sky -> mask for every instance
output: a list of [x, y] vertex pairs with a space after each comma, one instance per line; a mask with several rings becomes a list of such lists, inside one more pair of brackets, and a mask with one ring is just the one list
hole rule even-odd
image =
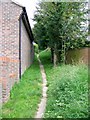
[[32, 29], [35, 23], [32, 19], [33, 19], [34, 15], [34, 13], [36, 10], [37, 2], [38, 4], [39, 0], [12, 0], [15, 1], [26, 7], [27, 12], [29, 20], [31, 27]]

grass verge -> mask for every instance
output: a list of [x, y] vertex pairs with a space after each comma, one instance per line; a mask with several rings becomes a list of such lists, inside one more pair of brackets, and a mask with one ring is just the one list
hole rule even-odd
[[83, 64], [71, 65], [61, 65], [55, 68], [53, 68], [53, 66], [50, 62], [50, 52], [48, 51], [40, 54], [40, 57], [45, 69], [47, 77], [48, 83], [48, 90], [47, 94], [48, 94], [46, 110], [44, 116], [46, 118], [87, 118], [88, 116], [88, 68], [87, 66]]
[[10, 99], [7, 103], [3, 105], [2, 112], [3, 110], [2, 114], [2, 117], [5, 118], [34, 118], [38, 105], [39, 104], [42, 92], [42, 88], [41, 83], [42, 85], [42, 81], [39, 65], [37, 60], [36, 58], [33, 64], [32, 64], [30, 68], [26, 70], [22, 77], [22, 78], [19, 83], [14, 85], [13, 89], [11, 91]]

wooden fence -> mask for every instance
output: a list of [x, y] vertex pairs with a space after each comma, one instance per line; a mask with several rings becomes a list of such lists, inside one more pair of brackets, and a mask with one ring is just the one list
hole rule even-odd
[[70, 50], [67, 52], [66, 53], [66, 64], [71, 64], [75, 63], [82, 62], [86, 64], [89, 64], [90, 66], [90, 48], [82, 48], [80, 49]]

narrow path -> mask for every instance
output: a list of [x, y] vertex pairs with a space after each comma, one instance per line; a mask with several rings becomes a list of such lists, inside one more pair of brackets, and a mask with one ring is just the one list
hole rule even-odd
[[38, 59], [40, 66], [40, 68], [42, 76], [43, 83], [42, 84], [42, 96], [41, 101], [38, 107], [38, 110], [36, 114], [35, 118], [42, 118], [46, 107], [47, 95], [46, 91], [47, 93], [47, 86], [46, 88], [47, 83], [46, 76], [43, 65], [42, 64], [38, 55]]

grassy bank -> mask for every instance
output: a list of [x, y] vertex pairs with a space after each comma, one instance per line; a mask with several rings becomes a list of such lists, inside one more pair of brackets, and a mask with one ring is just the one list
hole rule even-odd
[[41, 76], [39, 65], [37, 60], [36, 58], [33, 64], [30, 68], [26, 70], [22, 77], [22, 78], [18, 84], [15, 84], [15, 85], [11, 91], [11, 94], [10, 99], [7, 103], [3, 105], [3, 110], [2, 110], [3, 112], [2, 117], [5, 118], [33, 118], [36, 112], [38, 103], [40, 102], [41, 95], [42, 91], [42, 87], [41, 85], [42, 81]]
[[88, 70], [87, 66], [82, 64], [72, 65], [61, 65], [55, 68], [53, 68], [53, 66], [50, 62], [50, 52], [44, 52], [40, 54], [41, 60], [45, 68], [46, 73], [48, 82], [48, 90], [47, 94], [48, 94], [46, 110], [44, 116], [46, 118], [87, 118], [88, 116]]

